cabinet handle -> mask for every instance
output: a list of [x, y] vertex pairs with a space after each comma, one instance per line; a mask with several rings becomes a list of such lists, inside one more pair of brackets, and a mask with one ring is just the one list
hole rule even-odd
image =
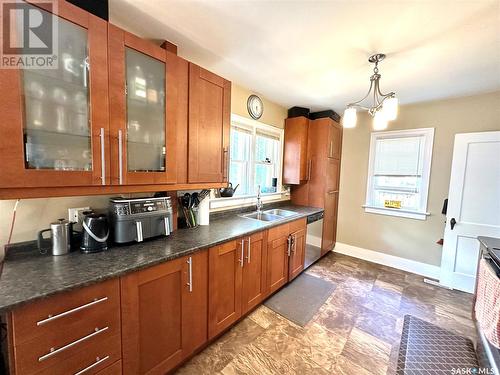
[[105, 133], [104, 128], [100, 128], [100, 139], [101, 159], [101, 184], [104, 185], [106, 184], [105, 175], [105, 145], [104, 141]]
[[333, 141], [330, 141], [329, 153], [329, 157], [332, 158], [333, 156]]
[[337, 190], [331, 190], [333, 191], [328, 191], [328, 194], [334, 194], [340, 192]]
[[307, 180], [309, 181], [311, 179], [312, 167], [312, 159], [309, 159], [308, 162], [308, 175]]
[[47, 318], [37, 322], [37, 326], [40, 326], [50, 322], [71, 314], [81, 310], [95, 305], [105, 301], [108, 300], [108, 297], [104, 297], [99, 299], [94, 299], [93, 301], [77, 307], [53, 316], [49, 315]]
[[248, 244], [247, 259], [247, 263], [249, 264], [251, 260], [251, 239], [252, 238], [248, 237]]
[[79, 375], [83, 374], [88, 371], [102, 363], [109, 359], [109, 356], [106, 356], [102, 358], [96, 357], [96, 361], [90, 365], [76, 373], [73, 375]]
[[170, 235], [171, 231], [170, 233], [170, 229], [169, 218], [168, 217], [164, 217], [164, 221], [165, 233], [166, 236]]
[[244, 245], [245, 241], [243, 238], [241, 241], [241, 250], [239, 262], [240, 263], [240, 267], [243, 268], [244, 264]]
[[228, 177], [227, 176], [227, 162], [228, 148], [226, 147], [224, 147], [223, 152], [223, 182], [226, 182]]
[[289, 235], [287, 239], [287, 254], [289, 258], [291, 255], [291, 243], [292, 243], [291, 239], [291, 235]]
[[83, 67], [83, 79], [84, 87], [88, 87], [88, 79], [90, 67], [88, 53], [89, 55], [88, 48], [87, 50], [87, 56], [84, 60]]
[[38, 361], [41, 362], [51, 357], [72, 347], [93, 337], [100, 334], [105, 331], [109, 329], [109, 327], [107, 326], [101, 329], [100, 329], [96, 327], [94, 332], [91, 333], [66, 345], [61, 347], [57, 349], [53, 348], [50, 349], [50, 352], [38, 358]]
[[138, 243], [143, 241], [142, 222], [140, 221], [136, 221], [136, 235]]
[[189, 257], [187, 261], [188, 265], [188, 280], [189, 292], [191, 292], [193, 291], [192, 274], [192, 257]]
[[119, 130], [118, 133], [118, 140], [119, 166], [119, 184], [122, 185], [123, 183], [123, 147], [122, 130]]

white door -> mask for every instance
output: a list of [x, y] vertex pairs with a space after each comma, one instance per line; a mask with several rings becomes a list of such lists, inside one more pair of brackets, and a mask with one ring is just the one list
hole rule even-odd
[[489, 132], [456, 134], [455, 139], [448, 200], [447, 216], [441, 267], [441, 284], [456, 289], [472, 293], [474, 289], [479, 253], [478, 236], [500, 237], [500, 131]]

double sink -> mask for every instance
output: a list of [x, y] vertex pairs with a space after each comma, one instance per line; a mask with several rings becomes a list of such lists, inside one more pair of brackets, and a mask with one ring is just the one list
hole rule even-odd
[[298, 215], [296, 212], [280, 209], [271, 209], [260, 212], [256, 211], [246, 214], [240, 216], [244, 218], [262, 221], [271, 222], [284, 219], [285, 218], [293, 216]]

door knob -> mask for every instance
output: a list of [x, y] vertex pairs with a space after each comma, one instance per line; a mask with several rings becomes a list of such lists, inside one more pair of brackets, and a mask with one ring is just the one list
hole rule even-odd
[[453, 230], [457, 222], [456, 222], [455, 218], [453, 218], [450, 220], [450, 224], [451, 230]]

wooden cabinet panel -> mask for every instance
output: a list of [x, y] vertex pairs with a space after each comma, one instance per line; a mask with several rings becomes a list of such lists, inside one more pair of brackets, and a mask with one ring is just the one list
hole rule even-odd
[[[108, 101], [107, 48], [107, 22], [65, 1], [58, 1], [58, 7], [53, 9], [57, 22], [66, 25], [59, 28], [66, 31], [66, 38], [71, 33], [70, 38], [78, 37], [78, 50], [73, 56], [79, 55], [80, 49], [88, 51], [89, 71], [84, 70], [86, 59], [74, 60], [74, 71], [65, 75], [61, 73], [64, 69], [54, 70], [40, 70], [0, 69], [0, 85], [3, 94], [0, 103], [0, 122], [2, 126], [2, 135], [0, 139], [0, 153], [2, 157], [2, 167], [0, 171], [0, 188], [35, 187], [89, 186], [109, 183]], [[71, 47], [77, 49], [76, 39]], [[75, 133], [74, 126], [78, 127], [79, 135]], [[59, 37], [65, 37], [62, 32]]]
[[308, 179], [307, 139], [308, 141], [308, 125], [309, 121], [306, 117], [287, 118], [285, 122], [284, 143], [283, 184], [299, 184]]
[[[176, 56], [150, 42], [135, 36], [110, 24], [108, 34], [109, 77], [110, 115], [111, 167], [112, 183], [117, 185], [138, 184], [156, 184], [175, 183], [177, 174], [176, 131], [177, 127], [176, 108], [178, 93], [176, 87]], [[153, 124], [151, 120], [162, 116], [163, 124]], [[156, 75], [161, 73], [165, 76], [162, 81]], [[133, 63], [138, 66], [126, 66]], [[172, 70], [169, 68], [172, 59]], [[163, 139], [163, 143], [157, 143]], [[132, 83], [127, 85], [128, 80]]]
[[99, 375], [121, 375], [122, 373], [122, 365], [121, 360], [119, 361], [117, 361], [111, 365], [102, 370], [97, 373]]
[[329, 141], [329, 145], [328, 158], [341, 159], [342, 135], [342, 130], [341, 125], [334, 121], [330, 121], [329, 138], [328, 136]]
[[289, 260], [288, 251], [288, 233], [284, 236], [273, 240], [268, 241], [267, 250], [267, 278], [268, 292], [269, 294], [274, 292], [287, 283], [288, 279], [288, 264]]
[[209, 249], [209, 292], [208, 315], [208, 333], [209, 339], [211, 339], [238, 320], [242, 312], [242, 274], [244, 258], [242, 243], [241, 241], [232, 241], [213, 247]]
[[123, 374], [163, 374], [179, 364], [183, 357], [182, 328], [183, 297], [187, 290], [187, 283], [188, 265], [185, 258], [181, 258], [134, 273], [121, 278], [122, 306], [122, 320]]
[[267, 242], [267, 232], [259, 232], [243, 239], [245, 247], [244, 251], [245, 261], [243, 269], [242, 284], [242, 314], [244, 314], [257, 305], [264, 299], [266, 292], [266, 262], [267, 254], [266, 250]]
[[205, 343], [208, 338], [208, 324], [207, 320], [208, 312], [208, 251], [204, 250], [187, 257], [187, 261], [191, 261], [191, 281], [189, 278], [189, 262], [188, 265], [188, 280], [191, 284], [183, 304], [182, 323], [182, 333], [184, 356], [188, 356]]
[[227, 182], [228, 174], [230, 114], [231, 83], [224, 79], [190, 62], [189, 71], [189, 116], [188, 159], [188, 183]]
[[326, 177], [326, 187], [325, 189], [326, 193], [334, 192], [338, 192], [339, 188], [340, 170], [340, 160], [331, 158], [328, 158], [327, 162]]
[[290, 255], [289, 262], [289, 281], [293, 280], [297, 276], [304, 270], [305, 258], [305, 252], [306, 230], [304, 224], [304, 228], [294, 232], [290, 235], [292, 242]]
[[334, 248], [336, 240], [337, 220], [338, 192], [334, 192], [326, 195], [325, 202], [325, 208], [323, 224], [323, 232], [322, 249], [321, 251], [322, 255], [330, 251]]

